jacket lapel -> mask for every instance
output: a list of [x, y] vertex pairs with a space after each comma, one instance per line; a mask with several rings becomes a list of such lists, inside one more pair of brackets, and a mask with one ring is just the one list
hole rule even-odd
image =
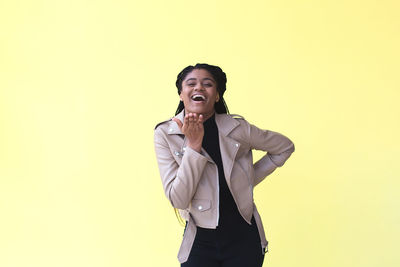
[[222, 160], [225, 177], [228, 185], [230, 188], [230, 182], [233, 165], [236, 157], [237, 152], [240, 147], [240, 143], [228, 136], [230, 132], [234, 129], [239, 126], [239, 122], [230, 116], [226, 114], [215, 114], [216, 123], [218, 127], [219, 135], [219, 140]]

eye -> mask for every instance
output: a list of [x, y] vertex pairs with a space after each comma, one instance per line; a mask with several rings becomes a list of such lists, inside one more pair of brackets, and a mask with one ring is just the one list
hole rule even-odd
[[188, 83], [187, 85], [191, 87], [195, 86], [195, 83]]
[[206, 83], [205, 85], [204, 83], [204, 86], [211, 87], [214, 85], [210, 83]]

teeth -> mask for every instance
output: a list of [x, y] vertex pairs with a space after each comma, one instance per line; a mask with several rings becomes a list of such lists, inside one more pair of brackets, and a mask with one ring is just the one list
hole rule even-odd
[[202, 98], [200, 99], [205, 100], [205, 96], [201, 95], [193, 95], [192, 98], [193, 100], [198, 98]]

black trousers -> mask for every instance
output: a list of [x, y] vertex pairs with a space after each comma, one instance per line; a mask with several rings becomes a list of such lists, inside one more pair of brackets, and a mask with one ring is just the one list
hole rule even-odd
[[236, 224], [234, 229], [228, 225], [224, 226], [220, 226], [215, 229], [207, 229], [198, 227], [194, 243], [187, 261], [180, 266], [183, 267], [261, 267], [264, 260], [264, 256], [261, 245], [258, 230], [254, 218], [252, 220], [252, 225], [242, 224], [239, 228]]

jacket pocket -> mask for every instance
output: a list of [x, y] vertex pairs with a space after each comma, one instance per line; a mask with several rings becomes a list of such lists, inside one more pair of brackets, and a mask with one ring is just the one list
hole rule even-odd
[[201, 212], [208, 210], [211, 208], [211, 201], [206, 199], [193, 199], [191, 203], [191, 209], [194, 210]]

